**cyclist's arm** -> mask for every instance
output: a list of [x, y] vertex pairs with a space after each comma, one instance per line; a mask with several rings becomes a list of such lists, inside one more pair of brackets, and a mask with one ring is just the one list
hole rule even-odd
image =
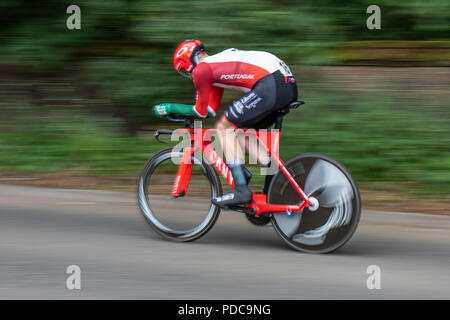
[[[209, 105], [210, 103], [210, 97], [213, 96], [214, 103], [217, 103], [217, 97], [219, 92], [214, 93], [213, 86], [214, 81], [212, 71], [210, 67], [207, 63], [201, 63], [193, 70], [193, 78], [194, 84], [197, 90], [196, 102], [193, 108], [193, 110], [198, 116], [203, 118], [207, 116], [208, 112], [208, 106], [213, 107]], [[220, 104], [220, 98], [219, 101]]]
[[212, 114], [215, 116], [221, 101], [223, 94], [224, 88], [220, 87], [213, 86], [210, 92], [209, 98], [208, 109], [208, 114]]

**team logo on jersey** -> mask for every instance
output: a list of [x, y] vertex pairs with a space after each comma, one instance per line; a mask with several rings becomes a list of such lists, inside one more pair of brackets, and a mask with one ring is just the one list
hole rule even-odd
[[256, 74], [222, 74], [220, 78], [222, 80], [232, 80], [249, 79], [254, 79], [255, 75]]
[[251, 109], [256, 107], [256, 105], [263, 99], [260, 97], [258, 97], [252, 101], [250, 101], [252, 102], [245, 105], [247, 106], [244, 106], [248, 109]]
[[250, 109], [255, 108], [258, 103], [263, 99], [256, 94], [257, 93], [251, 92], [247, 95], [246, 95], [238, 100], [234, 101], [230, 110], [237, 117], [236, 113], [240, 114], [244, 114], [244, 109]]
[[251, 92], [241, 98], [240, 101], [245, 104], [246, 103], [251, 100], [255, 98], [256, 97], [258, 96], [253, 92]]
[[296, 81], [294, 77], [295, 76], [285, 76], [285, 82], [288, 83], [296, 83]]
[[233, 106], [236, 112], [240, 114], [244, 113], [243, 112], [244, 104], [239, 101], [235, 101], [234, 103], [233, 101]]

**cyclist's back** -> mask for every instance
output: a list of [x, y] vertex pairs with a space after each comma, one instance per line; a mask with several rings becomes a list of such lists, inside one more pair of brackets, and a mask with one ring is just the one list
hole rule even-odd
[[210, 70], [205, 66], [201, 67], [201, 63], [194, 71], [194, 77], [203, 75], [211, 71], [214, 81], [214, 85], [220, 87], [239, 90], [245, 92], [250, 91], [258, 80], [269, 74], [279, 71], [286, 77], [290, 77], [289, 81], [293, 81], [293, 75], [285, 63], [274, 55], [270, 53], [262, 51], [248, 51], [232, 48], [223, 51], [214, 55], [209, 56], [202, 61], [209, 66]]
[[235, 101], [225, 113], [226, 119], [236, 127], [255, 127], [266, 117], [278, 109], [285, 106], [290, 102], [297, 99], [297, 89], [294, 76], [288, 67], [281, 59], [270, 53], [262, 51], [248, 51], [232, 48], [207, 57], [193, 70], [193, 78], [197, 91], [195, 110], [200, 114], [204, 114], [208, 107], [216, 112], [219, 105], [215, 102], [220, 100], [224, 88], [242, 91], [247, 94]]

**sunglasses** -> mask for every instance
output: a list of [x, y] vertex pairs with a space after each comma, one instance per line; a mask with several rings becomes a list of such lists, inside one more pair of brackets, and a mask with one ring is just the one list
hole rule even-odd
[[[195, 52], [191, 58], [191, 62], [193, 62], [194, 66], [197, 66], [199, 64], [198, 53], [199, 53], [204, 50], [198, 50], [200, 51]], [[185, 69], [181, 69], [179, 72], [181, 75], [190, 79], [192, 78], [192, 74], [186, 71]]]

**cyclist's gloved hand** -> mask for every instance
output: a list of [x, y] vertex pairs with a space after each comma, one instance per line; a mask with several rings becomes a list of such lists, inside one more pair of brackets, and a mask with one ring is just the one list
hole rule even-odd
[[[174, 103], [162, 103], [164, 104], [160, 104], [153, 106], [153, 109], [155, 113], [158, 117], [164, 117], [168, 115], [174, 115], [189, 116], [198, 117], [197, 113], [193, 110], [194, 106], [193, 105], [189, 105]], [[212, 117], [215, 115], [210, 111], [208, 110], [207, 118], [208, 117]]]

